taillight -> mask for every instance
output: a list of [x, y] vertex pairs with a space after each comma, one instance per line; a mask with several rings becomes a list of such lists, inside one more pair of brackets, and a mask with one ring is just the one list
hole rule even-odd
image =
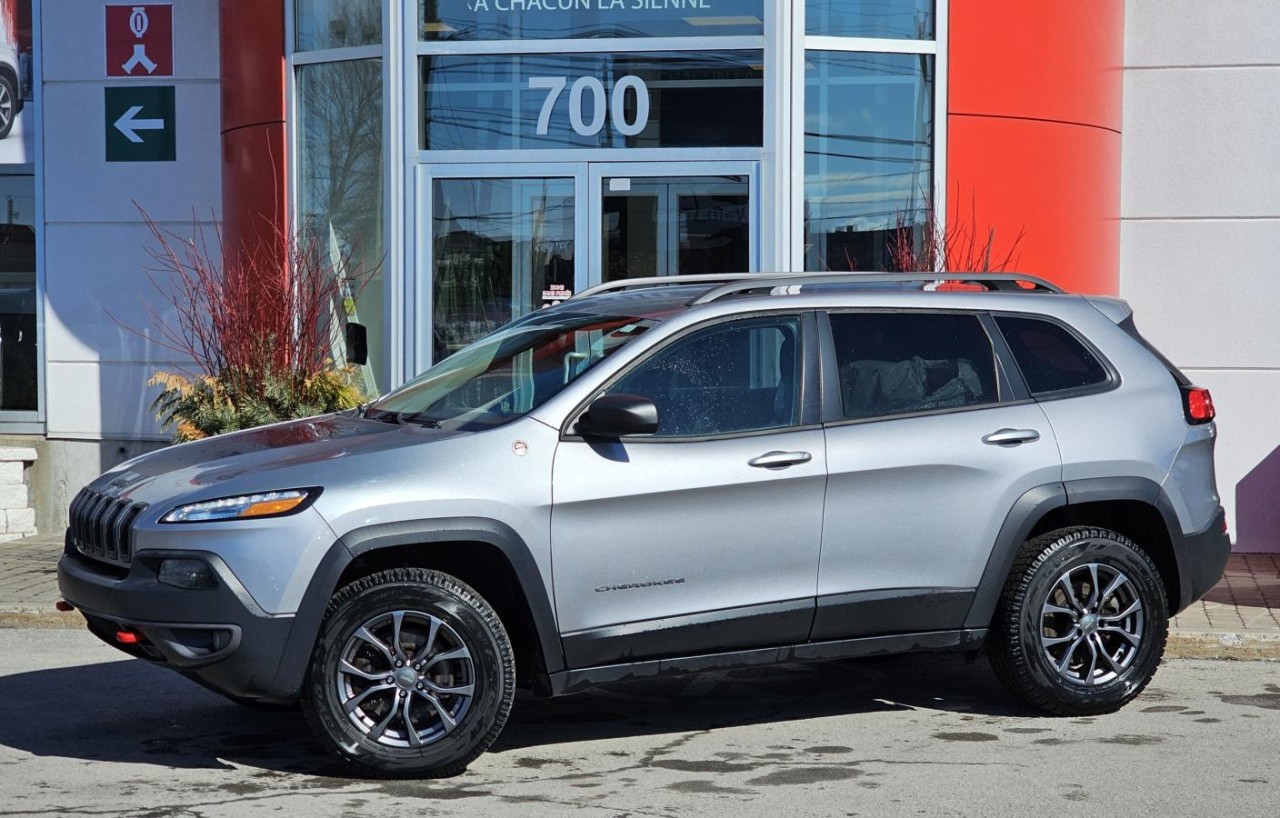
[[1188, 422], [1192, 424], [1203, 424], [1214, 420], [1216, 414], [1212, 398], [1209, 390], [1204, 388], [1191, 386], [1183, 388], [1184, 408]]

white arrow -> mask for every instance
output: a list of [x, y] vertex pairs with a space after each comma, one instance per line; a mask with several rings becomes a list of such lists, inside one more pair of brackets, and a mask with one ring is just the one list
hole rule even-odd
[[143, 143], [143, 138], [137, 134], [137, 130], [163, 130], [166, 124], [164, 119], [138, 119], [134, 118], [142, 111], [142, 106], [132, 106], [114, 123], [114, 127], [133, 143]]

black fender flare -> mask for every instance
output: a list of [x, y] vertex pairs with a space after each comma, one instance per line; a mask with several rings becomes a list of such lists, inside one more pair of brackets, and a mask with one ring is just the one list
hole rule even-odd
[[[1181, 597], [1186, 600], [1189, 595], [1188, 579], [1182, 565], [1181, 549], [1176, 547], [1183, 537], [1176, 513], [1160, 485], [1149, 479], [1140, 477], [1101, 477], [1074, 480], [1037, 486], [1024, 493], [1013, 505], [1006, 517], [995, 542], [964, 624], [965, 628], [985, 628], [989, 626], [1017, 552], [1040, 520], [1049, 512], [1066, 506], [1105, 501], [1138, 501], [1154, 507], [1160, 514], [1170, 537], [1179, 566]], [[1176, 608], [1176, 601], [1171, 601], [1171, 609]]]
[[557, 672], [566, 668], [558, 628], [542, 576], [526, 543], [512, 528], [501, 522], [486, 518], [464, 517], [411, 520], [366, 526], [349, 531], [336, 541], [318, 565], [297, 612], [272, 688], [279, 698], [293, 698], [300, 691], [328, 604], [344, 571], [358, 556], [376, 550], [398, 546], [461, 541], [481, 542], [498, 548], [511, 565], [531, 613], [547, 672]]

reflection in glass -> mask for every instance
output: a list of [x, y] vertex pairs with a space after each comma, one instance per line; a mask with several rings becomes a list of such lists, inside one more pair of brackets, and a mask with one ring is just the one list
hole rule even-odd
[[806, 0], [806, 33], [812, 35], [840, 36], [897, 39], [932, 39], [935, 35], [935, 0]]
[[[345, 321], [360, 323], [368, 328], [369, 362], [361, 368], [365, 392], [375, 394], [388, 386], [384, 284], [382, 265], [384, 251], [382, 73], [380, 59], [301, 65], [297, 70], [299, 122], [298, 204], [302, 231], [336, 264], [347, 258], [362, 281], [351, 281], [343, 304], [334, 306], [345, 313]], [[345, 345], [335, 341], [334, 361], [345, 362]]]
[[37, 360], [38, 350], [36, 344], [37, 324], [35, 236], [34, 229], [35, 189], [33, 176], [0, 176], [0, 306], [0, 411], [34, 411], [38, 410]]
[[750, 255], [749, 185], [746, 176], [716, 177], [626, 178], [605, 179], [602, 195], [602, 281], [664, 275], [740, 272], [748, 271]]
[[928, 217], [926, 204], [932, 190], [933, 89], [933, 58], [929, 55], [811, 52], [806, 52], [805, 132], [805, 270], [874, 271], [893, 269], [888, 247], [898, 224], [920, 226]]
[[425, 57], [421, 59], [422, 146], [424, 150], [693, 147], [760, 147], [763, 139], [763, 58], [760, 51], [714, 52], [561, 55], [480, 55]]
[[420, 35], [425, 40], [492, 40], [645, 37], [691, 37], [763, 35], [764, 0], [418, 0]]
[[382, 37], [381, 3], [377, 0], [295, 0], [294, 22], [296, 51], [304, 51], [381, 44]]
[[574, 183], [572, 179], [437, 179], [432, 186], [433, 361], [438, 361], [520, 316], [569, 297], [574, 288]]
[[658, 318], [606, 314], [568, 309], [535, 312], [474, 343], [368, 407], [365, 417], [395, 423], [411, 423], [452, 430], [477, 431], [502, 425], [537, 408], [604, 359], [658, 323]]

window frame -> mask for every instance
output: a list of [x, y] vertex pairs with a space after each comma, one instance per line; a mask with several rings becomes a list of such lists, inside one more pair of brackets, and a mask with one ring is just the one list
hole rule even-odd
[[[990, 313], [993, 328], [999, 335], [1008, 352], [1009, 367], [1017, 373], [1030, 399], [1039, 402], [1050, 401], [1106, 393], [1118, 388], [1123, 380], [1116, 366], [1091, 341], [1069, 324], [1055, 317], [1040, 313], [1029, 313], [1005, 311], [996, 311]], [[998, 321], [1001, 317], [1043, 321], [1059, 327], [1084, 347], [1100, 363], [1107, 374], [1107, 378], [1102, 382], [1082, 386], [1034, 393], [1022, 372], [1022, 368]]]
[[[834, 427], [974, 411], [1032, 402], [1030, 395], [1021, 387], [1019, 371], [1015, 380], [1008, 369], [1011, 361], [1002, 354], [1003, 337], [997, 335], [986, 311], [958, 309], [848, 307], [823, 309], [818, 317], [821, 340], [821, 366], [823, 403], [822, 420], [824, 427]], [[989, 402], [964, 406], [887, 414], [858, 418], [845, 418], [837, 353], [830, 316], [850, 314], [959, 315], [972, 317], [985, 334], [990, 345], [996, 386], [995, 399]]]
[[774, 309], [763, 311], [720, 316], [690, 325], [657, 342], [638, 357], [613, 374], [570, 411], [561, 426], [560, 441], [565, 442], [588, 442], [594, 440], [576, 432], [577, 423], [593, 402], [630, 374], [670, 348], [705, 330], [745, 321], [782, 317], [795, 317], [799, 319], [800, 335], [798, 342], [800, 356], [797, 372], [799, 379], [799, 422], [790, 426], [731, 432], [713, 435], [678, 437], [658, 437], [654, 435], [625, 436], [617, 439], [617, 443], [633, 443], [674, 445], [765, 436], [821, 428], [822, 381], [819, 369], [820, 362], [817, 312], [809, 309]]

